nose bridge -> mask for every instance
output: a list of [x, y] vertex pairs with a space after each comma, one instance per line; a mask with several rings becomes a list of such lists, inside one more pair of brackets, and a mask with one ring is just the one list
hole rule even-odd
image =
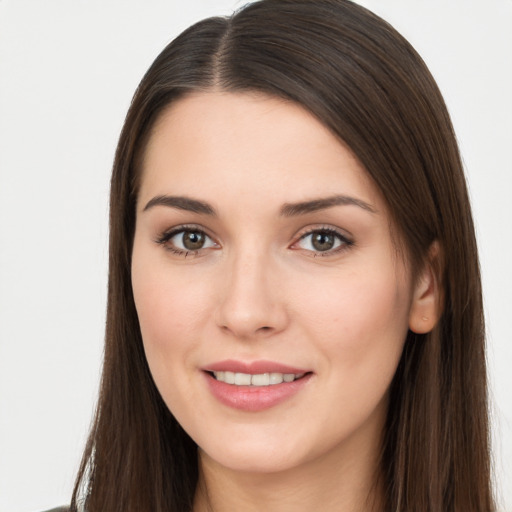
[[226, 276], [224, 283], [222, 300], [219, 305], [219, 313], [218, 322], [220, 327], [238, 337], [245, 338], [281, 330], [286, 322], [285, 317], [284, 305], [280, 299], [276, 285], [277, 270], [276, 263], [268, 252], [249, 244], [244, 247], [240, 247], [228, 257]]

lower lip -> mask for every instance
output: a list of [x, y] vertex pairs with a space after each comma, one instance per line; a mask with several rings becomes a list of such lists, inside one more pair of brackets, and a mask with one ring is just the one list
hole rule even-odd
[[287, 382], [266, 386], [239, 386], [222, 382], [217, 380], [210, 373], [205, 373], [206, 379], [210, 390], [215, 397], [223, 404], [232, 408], [244, 411], [256, 412], [271, 408], [289, 399], [301, 391], [310, 379], [313, 374], [307, 374], [301, 378], [288, 383]]

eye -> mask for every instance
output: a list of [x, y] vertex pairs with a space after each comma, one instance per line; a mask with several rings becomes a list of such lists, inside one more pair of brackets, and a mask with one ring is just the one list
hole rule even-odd
[[316, 253], [327, 253], [324, 255], [332, 254], [349, 247], [354, 244], [350, 240], [336, 230], [329, 228], [322, 228], [309, 231], [300, 237], [299, 241], [292, 248], [298, 248]]
[[180, 227], [164, 233], [155, 241], [158, 243], [165, 246], [165, 248], [177, 254], [182, 254], [187, 255], [190, 253], [196, 253], [201, 250], [218, 246], [203, 230], [196, 228], [190, 228]]

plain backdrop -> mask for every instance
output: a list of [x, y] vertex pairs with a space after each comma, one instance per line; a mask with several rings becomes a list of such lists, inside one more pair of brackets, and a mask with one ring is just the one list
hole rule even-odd
[[[94, 405], [101, 364], [106, 295], [109, 176], [117, 138], [133, 92], [142, 75], [161, 49], [182, 30], [199, 19], [215, 14], [227, 14], [244, 3], [231, 0], [0, 0], [0, 512], [33, 512], [68, 502]], [[364, 4], [385, 18], [407, 37], [425, 59], [438, 82], [448, 104], [460, 142], [472, 198], [480, 246], [488, 330], [495, 464], [501, 511], [512, 511], [512, 200], [512, 0], [360, 0]]]

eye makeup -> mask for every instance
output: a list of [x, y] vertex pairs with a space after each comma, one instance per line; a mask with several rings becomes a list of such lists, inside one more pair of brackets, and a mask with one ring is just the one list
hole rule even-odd
[[[330, 226], [319, 226], [303, 230], [288, 248], [292, 250], [303, 251], [312, 257], [327, 257], [336, 255], [351, 248], [354, 244], [353, 240], [340, 230]], [[178, 256], [186, 257], [198, 255], [206, 250], [213, 249], [219, 249], [220, 245], [201, 227], [197, 225], [181, 225], [168, 229], [157, 236], [154, 242], [160, 245], [166, 250]]]
[[189, 256], [196, 256], [203, 250], [215, 248], [219, 248], [219, 246], [202, 228], [196, 225], [180, 225], [165, 231], [158, 236], [154, 241], [158, 244], [164, 247], [164, 249], [178, 256], [188, 257]]

